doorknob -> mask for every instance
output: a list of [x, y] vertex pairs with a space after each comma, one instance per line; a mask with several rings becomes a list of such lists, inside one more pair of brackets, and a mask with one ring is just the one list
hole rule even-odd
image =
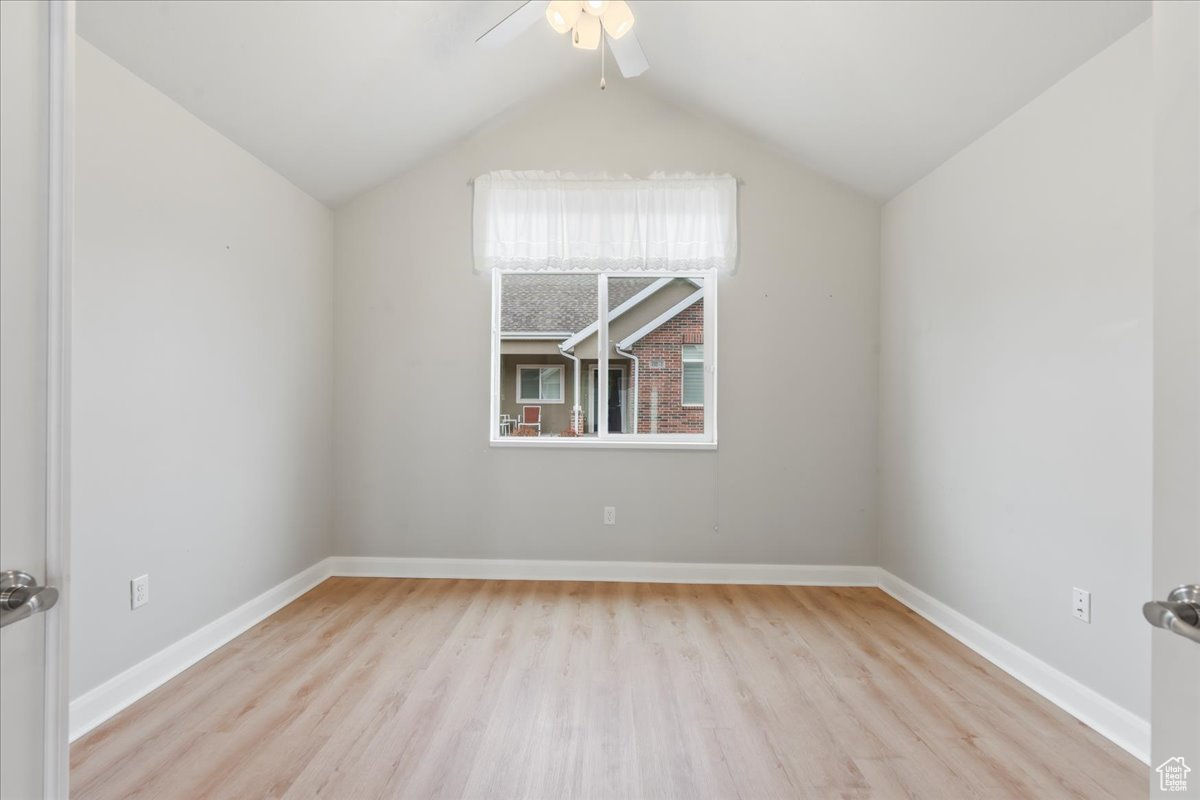
[[1177, 587], [1169, 593], [1167, 601], [1154, 601], [1143, 604], [1143, 615], [1154, 626], [1166, 629], [1200, 644], [1200, 584], [1186, 584]]
[[58, 590], [52, 587], [40, 586], [31, 574], [15, 570], [0, 572], [0, 628], [54, 607], [58, 599]]

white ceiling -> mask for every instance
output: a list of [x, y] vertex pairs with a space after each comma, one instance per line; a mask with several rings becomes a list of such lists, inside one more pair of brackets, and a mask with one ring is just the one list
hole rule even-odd
[[[890, 198], [1151, 15], [1149, 0], [971, 0], [759, 2], [670, 2], [630, 0], [651, 70], [637, 81], [675, 103], [716, 115], [779, 145], [812, 167], [879, 198]], [[473, 40], [520, 3], [515, 0], [465, 2], [156, 0], [92, 0], [79, 4], [78, 27], [82, 36], [324, 203], [336, 205], [404, 169], [512, 106], [569, 80], [595, 91], [596, 56], [575, 49], [541, 23], [503, 50], [475, 46]]]

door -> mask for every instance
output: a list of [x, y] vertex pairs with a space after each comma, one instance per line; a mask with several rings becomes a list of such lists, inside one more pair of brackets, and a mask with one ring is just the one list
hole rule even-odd
[[61, 2], [23, 0], [0, 3], [0, 499], [0, 650], [3, 654], [0, 688], [4, 730], [0, 738], [0, 798], [66, 797], [65, 601], [56, 603], [56, 589], [44, 590], [47, 582], [63, 589], [65, 554], [63, 539], [64, 482], [52, 476], [65, 474], [64, 375], [63, 292], [69, 224], [66, 214], [69, 125], [70, 54], [73, 46], [73, 7]]
[[[1166, 601], [1168, 592], [1180, 584], [1200, 584], [1200, 146], [1200, 4], [1158, 1], [1153, 7], [1155, 89], [1154, 376], [1154, 467], [1153, 598]], [[1152, 796], [1200, 797], [1200, 642], [1161, 628], [1152, 634], [1152, 733], [1150, 775]], [[1186, 781], [1186, 791], [1180, 790], [1178, 781]]]
[[[607, 395], [607, 421], [609, 433], [623, 433], [623, 426], [626, 405], [624, 372], [622, 368], [609, 368]], [[591, 385], [590, 390], [590, 415], [589, 430], [593, 432], [598, 431], [598, 416], [596, 406], [599, 397], [598, 384], [598, 367], [592, 366], [590, 374]]]
[[622, 433], [624, 397], [623, 384], [623, 374], [621, 370], [609, 369], [609, 375], [607, 392], [608, 416], [608, 432], [613, 433]]

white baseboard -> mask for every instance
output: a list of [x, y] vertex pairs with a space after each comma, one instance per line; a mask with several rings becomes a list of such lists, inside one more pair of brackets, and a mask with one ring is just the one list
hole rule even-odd
[[319, 562], [72, 701], [70, 705], [70, 740], [75, 740], [330, 576], [518, 580], [575, 580], [594, 581], [878, 587], [962, 643], [1147, 764], [1150, 741], [1150, 723], [1141, 718], [889, 572], [876, 566], [671, 563], [661, 562], [583, 561], [367, 557], [332, 557]]
[[1149, 764], [1150, 744], [1150, 723], [943, 603], [887, 571], [880, 568], [880, 588], [927, 620], [1027, 686], [1145, 763]]
[[75, 699], [71, 701], [69, 712], [70, 742], [75, 740], [194, 664], [329, 577], [329, 558], [319, 562], [288, 579]]
[[331, 561], [331, 574], [338, 576], [479, 579], [506, 580], [541, 580], [734, 584], [762, 584], [828, 586], [878, 586], [879, 570], [874, 566], [733, 564], [605, 561], [575, 561], [371, 557], [333, 557]]

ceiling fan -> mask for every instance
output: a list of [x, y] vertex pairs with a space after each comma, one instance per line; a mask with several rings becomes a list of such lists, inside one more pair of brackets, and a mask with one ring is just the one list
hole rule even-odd
[[552, 0], [547, 4], [542, 0], [528, 0], [478, 38], [475, 43], [493, 47], [503, 47], [544, 18], [556, 32], [564, 33], [570, 32], [572, 43], [576, 48], [590, 50], [603, 49], [602, 42], [606, 43], [624, 78], [637, 77], [647, 70], [649, 65], [638, 39], [632, 31], [634, 18], [626, 0]]

